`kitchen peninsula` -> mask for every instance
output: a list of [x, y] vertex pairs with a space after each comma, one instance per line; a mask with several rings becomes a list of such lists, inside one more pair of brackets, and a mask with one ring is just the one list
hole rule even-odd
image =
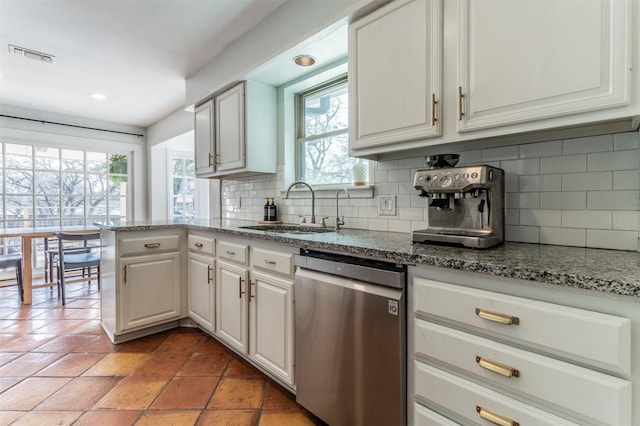
[[[293, 357], [293, 256], [302, 248], [341, 253], [364, 258], [388, 260], [407, 265], [407, 391], [409, 424], [421, 424], [426, 419], [443, 421], [443, 414], [463, 422], [477, 415], [490, 415], [484, 406], [476, 414], [475, 398], [490, 398], [489, 407], [493, 404], [521, 421], [530, 420], [537, 424], [636, 424], [640, 419], [640, 393], [630, 391], [640, 383], [640, 255], [635, 252], [506, 242], [495, 248], [482, 250], [427, 244], [411, 244], [409, 234], [349, 229], [318, 233], [284, 233], [242, 228], [256, 222], [213, 219], [186, 223], [178, 221], [100, 225], [105, 249], [103, 261], [102, 326], [114, 342], [121, 342], [177, 326], [200, 326], [295, 394], [296, 387]], [[465, 355], [455, 376], [445, 366], [457, 362], [461, 351], [447, 352], [447, 342], [462, 342], [475, 353], [484, 347], [495, 361], [483, 359], [468, 366]], [[524, 379], [513, 380], [483, 369], [515, 353], [522, 362], [517, 372]], [[551, 379], [561, 372], [558, 385], [531, 386], [525, 378], [536, 374]], [[495, 391], [502, 386], [520, 392], [521, 402]], [[466, 401], [470, 407], [439, 406]], [[456, 395], [464, 390], [464, 398], [445, 397], [449, 391]], [[553, 393], [564, 386], [561, 398]], [[505, 309], [507, 315], [491, 312]], [[590, 398], [602, 398], [597, 405]]]

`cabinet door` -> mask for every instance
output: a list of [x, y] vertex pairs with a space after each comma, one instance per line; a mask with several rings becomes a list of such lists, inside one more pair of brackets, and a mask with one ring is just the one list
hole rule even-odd
[[162, 254], [124, 258], [119, 262], [122, 273], [120, 299], [122, 307], [121, 314], [121, 330], [127, 330], [160, 323], [180, 318], [181, 314], [180, 291], [181, 287], [180, 278], [180, 253], [163, 253]]
[[189, 300], [188, 298], [189, 315], [192, 319], [211, 332], [215, 332], [214, 321], [215, 293], [215, 260], [211, 257], [193, 253], [190, 253], [188, 260], [188, 282]]
[[247, 287], [248, 289], [247, 279], [248, 273], [246, 268], [219, 261], [217, 265], [216, 284], [216, 335], [243, 353], [248, 353], [248, 332]]
[[293, 306], [293, 282], [268, 275], [256, 272], [252, 273], [250, 303], [250, 317], [251, 355], [253, 359], [291, 385], [294, 383], [293, 370], [294, 347]]
[[212, 100], [198, 107], [195, 111], [195, 148], [196, 176], [201, 176], [210, 174], [215, 171], [214, 164], [215, 153], [214, 150], [214, 125], [213, 116], [214, 105]]
[[441, 135], [441, 122], [439, 102], [441, 101], [442, 1], [402, 0], [395, 1], [349, 26], [349, 71], [350, 135], [351, 149], [365, 148], [386, 144]]
[[628, 104], [630, 95], [630, 58], [628, 51], [630, 28], [628, 24], [629, 2], [624, 0], [490, 1], [463, 0], [459, 2], [459, 105], [458, 130], [462, 131], [530, 121], [613, 107]]
[[218, 156], [217, 161], [217, 171], [222, 171], [236, 169], [245, 167], [245, 134], [244, 123], [245, 107], [244, 96], [244, 82], [219, 95], [216, 99], [216, 152]]

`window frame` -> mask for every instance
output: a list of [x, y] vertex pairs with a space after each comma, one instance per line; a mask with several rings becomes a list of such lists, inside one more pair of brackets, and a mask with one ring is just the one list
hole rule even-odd
[[[338, 135], [346, 135], [348, 142], [349, 125], [342, 129], [320, 134], [316, 134], [312, 136], [304, 136], [304, 130], [305, 116], [304, 111], [305, 107], [304, 102], [305, 97], [312, 94], [320, 92], [334, 86], [346, 85], [347, 90], [349, 81], [347, 72], [339, 75], [304, 89], [294, 94], [294, 159], [295, 169], [294, 171], [296, 180], [304, 180], [301, 174], [303, 168], [302, 147], [304, 143], [315, 140]], [[353, 181], [344, 182], [313, 183], [314, 187], [323, 188], [348, 185], [352, 185]]]

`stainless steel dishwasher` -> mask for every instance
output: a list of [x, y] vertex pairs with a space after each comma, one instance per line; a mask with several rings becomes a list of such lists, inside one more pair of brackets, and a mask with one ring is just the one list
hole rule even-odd
[[363, 425], [400, 426], [406, 424], [406, 323], [405, 298], [406, 266], [397, 264], [309, 250], [303, 250], [295, 258], [296, 269], [295, 280], [295, 349], [296, 401], [331, 426], [350, 426]]

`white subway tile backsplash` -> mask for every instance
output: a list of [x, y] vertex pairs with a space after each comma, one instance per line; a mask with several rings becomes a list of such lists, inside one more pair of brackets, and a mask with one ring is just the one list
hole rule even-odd
[[574, 173], [586, 172], [587, 168], [587, 158], [586, 154], [578, 154], [576, 155], [570, 155], [554, 157], [541, 158], [540, 171], [543, 174]]
[[589, 247], [610, 249], [629, 250], [638, 250], [638, 232], [626, 231], [620, 231], [614, 230], [610, 231], [589, 229], [591, 230], [587, 230], [587, 244]]
[[420, 208], [398, 208], [398, 215], [399, 219], [403, 220], [416, 221], [420, 221], [424, 220], [424, 209]]
[[611, 172], [592, 172], [588, 173], [575, 173], [562, 175], [562, 191], [596, 191], [600, 190], [604, 191], [612, 189], [612, 182], [613, 178]]
[[[620, 134], [551, 141], [477, 150], [462, 151], [459, 165], [486, 164], [503, 168], [506, 172], [505, 181], [506, 203], [505, 219], [506, 241], [598, 247], [638, 251], [638, 237], [640, 233], [640, 132], [629, 132]], [[424, 156], [372, 163], [372, 180], [375, 185], [374, 198], [340, 197], [340, 214], [345, 216], [346, 228], [379, 230], [406, 233], [427, 227], [428, 199], [417, 197], [418, 193], [413, 186], [413, 176], [418, 169], [424, 168]], [[277, 174], [220, 181], [218, 190], [223, 217], [256, 221], [261, 219], [264, 197], [276, 197], [281, 221], [298, 224], [302, 213], [309, 221], [311, 201], [309, 193], [286, 200], [281, 198], [286, 187], [284, 168], [281, 164]], [[336, 197], [319, 196], [316, 200], [316, 217], [329, 216], [327, 223], [333, 226], [335, 219]], [[378, 195], [396, 194], [397, 216], [378, 216]]]
[[539, 227], [531, 226], [505, 226], [505, 237], [507, 241], [519, 242], [528, 243], [540, 243]]
[[640, 230], [640, 213], [637, 211], [612, 211], [613, 225], [613, 230], [628, 230], [635, 231]]
[[637, 170], [640, 166], [640, 157], [637, 150], [626, 150], [622, 151], [618, 151], [592, 154], [589, 154], [587, 160], [587, 171], [624, 170]]
[[628, 170], [624, 171], [617, 171], [613, 172], [613, 190], [640, 190], [640, 170]]
[[640, 207], [640, 196], [638, 191], [595, 191], [587, 193], [587, 209], [592, 210], [638, 210]]
[[490, 161], [509, 160], [514, 159], [518, 159], [519, 155], [519, 146], [510, 146], [495, 148], [484, 149], [482, 153], [483, 159], [482, 157], [483, 162]]
[[559, 227], [561, 226], [561, 216], [562, 212], [558, 210], [547, 210], [525, 209], [520, 210], [519, 224], [527, 226], [536, 226]]
[[536, 209], [540, 207], [540, 193], [507, 193], [505, 203], [507, 208], [522, 209], [526, 208], [531, 209]]
[[630, 132], [615, 134], [614, 137], [614, 149], [619, 150], [636, 149], [640, 148], [640, 132]]
[[547, 157], [558, 156], [562, 155], [562, 141], [549, 141], [545, 142], [526, 144], [520, 146], [520, 158], [539, 157]]
[[503, 161], [502, 160], [500, 164], [506, 175], [512, 174], [519, 175], [527, 175], [536, 174], [540, 173], [540, 159], [536, 158], [530, 158], [532, 159], [511, 160]]
[[411, 221], [403, 220], [389, 220], [388, 223], [389, 231], [392, 232], [410, 233], [411, 231]]
[[540, 208], [543, 209], [570, 210], [584, 210], [587, 206], [586, 202], [587, 196], [586, 192], [545, 192], [540, 194]]
[[612, 215], [611, 211], [562, 211], [562, 227], [567, 228], [601, 229], [612, 229]]
[[611, 151], [613, 150], [613, 135], [609, 134], [607, 135], [603, 135], [571, 139], [563, 140], [563, 154], [568, 155], [572, 154], [587, 153]]
[[413, 176], [410, 175], [410, 170], [408, 169], [399, 169], [395, 170], [389, 170], [388, 177], [388, 181], [391, 182], [403, 182], [412, 181], [413, 177]]
[[556, 175], [545, 175], [523, 176], [519, 176], [519, 192], [539, 192], [560, 191], [562, 188], [562, 179], [561, 175], [554, 174]]
[[583, 247], [586, 246], [586, 229], [572, 229], [553, 227], [540, 227], [540, 243], [544, 244], [561, 245]]

